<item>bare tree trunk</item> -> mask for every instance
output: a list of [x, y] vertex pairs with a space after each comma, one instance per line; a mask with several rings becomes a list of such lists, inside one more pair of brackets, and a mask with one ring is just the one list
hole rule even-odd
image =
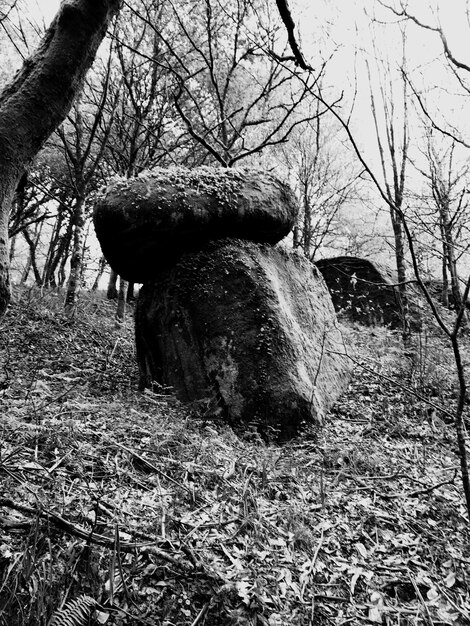
[[69, 258], [70, 247], [72, 242], [72, 238], [73, 230], [72, 223], [70, 223], [60, 243], [60, 244], [53, 267], [54, 271], [59, 263], [59, 268], [57, 274], [57, 282], [59, 287], [61, 287], [65, 284], [66, 280], [66, 269], [67, 262]]
[[127, 303], [130, 303], [135, 301], [135, 283], [133, 282], [129, 282], [128, 285], [127, 295], [126, 299]]
[[118, 302], [116, 314], [116, 319], [121, 322], [125, 319], [126, 309], [126, 302], [127, 294], [129, 283], [120, 276], [119, 283], [119, 287]]
[[298, 225], [299, 224], [296, 224], [293, 229], [293, 248], [295, 249], [300, 247], [301, 245], [301, 240], [300, 229]]
[[445, 249], [442, 260], [442, 287], [441, 298], [443, 306], [447, 308], [449, 307], [449, 286], [447, 266], [447, 261], [445, 253]]
[[10, 264], [11, 264], [15, 256], [16, 250], [16, 243], [17, 239], [15, 234], [10, 240], [10, 247], [9, 256]]
[[311, 257], [312, 226], [311, 209], [310, 202], [309, 202], [307, 185], [304, 183], [303, 198], [304, 221], [303, 232], [303, 248], [306, 256], [309, 260]]
[[[455, 248], [451, 221], [449, 215], [449, 207], [447, 203], [443, 203], [440, 207], [441, 232], [443, 239], [443, 245], [445, 260], [450, 278], [451, 287], [453, 299], [453, 304], [456, 311], [459, 311], [463, 305], [463, 301], [457, 269], [457, 262], [455, 258]], [[467, 316], [464, 310], [461, 324], [466, 325], [467, 321]]]
[[54, 224], [51, 236], [50, 235], [49, 243], [46, 256], [44, 263], [42, 274], [42, 286], [49, 286], [50, 284], [52, 273], [51, 267], [52, 263], [52, 260], [55, 248], [59, 239], [61, 226], [63, 219], [64, 214], [61, 210], [57, 215]]
[[34, 237], [31, 237], [27, 228], [22, 231], [29, 248], [29, 253], [28, 260], [23, 272], [21, 283], [24, 284], [28, 277], [31, 267], [33, 270], [36, 284], [41, 286], [42, 282], [41, 275], [38, 268], [36, 260], [36, 252], [44, 222], [35, 225]]
[[398, 286], [398, 291], [400, 299], [400, 305], [404, 327], [403, 330], [403, 335], [405, 340], [409, 334], [409, 316], [408, 297], [406, 285], [406, 281], [405, 244], [405, 240], [401, 218], [391, 208], [392, 217], [392, 224], [394, 236], [396, 266], [397, 270]]
[[107, 299], [112, 300], [113, 300], [117, 299], [118, 295], [117, 287], [118, 275], [113, 269], [111, 269], [110, 276], [107, 289]]
[[82, 196], [77, 199], [74, 209], [73, 222], [73, 241], [70, 268], [70, 273], [65, 301], [65, 312], [68, 318], [73, 317], [75, 312], [82, 281], [83, 265], [83, 249], [85, 237], [85, 198]]
[[92, 292], [96, 292], [98, 290], [99, 284], [100, 281], [103, 275], [104, 271], [106, 267], [106, 260], [104, 256], [103, 255], [100, 259], [98, 267], [98, 271], [91, 289]]
[[4, 315], [10, 299], [9, 253], [8, 230], [10, 209], [18, 183], [25, 169], [52, 133], [65, 118], [92, 62], [110, 21], [120, 8], [120, 0], [63, 0], [56, 17], [45, 34], [36, 53], [28, 59], [10, 84], [4, 88], [0, 96], [0, 320]]

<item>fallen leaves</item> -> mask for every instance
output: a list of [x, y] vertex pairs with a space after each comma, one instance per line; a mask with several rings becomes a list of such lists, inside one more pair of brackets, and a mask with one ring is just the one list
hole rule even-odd
[[[40, 311], [18, 305], [8, 319], [8, 372], [1, 399], [4, 415], [0, 437], [0, 505], [0, 597], [11, 616], [27, 606], [31, 625], [45, 623], [62, 603], [86, 596], [97, 602], [94, 620], [104, 624], [259, 624], [263, 626], [372, 623], [390, 626], [469, 623], [468, 582], [470, 578], [469, 530], [459, 486], [453, 478], [456, 464], [449, 427], [423, 418], [421, 402], [377, 375], [382, 372], [407, 384], [397, 337], [377, 332], [374, 353], [368, 338], [367, 356], [376, 360], [377, 373], [358, 370], [348, 393], [327, 420], [317, 440], [303, 437], [282, 447], [263, 443], [258, 437], [238, 437], [222, 423], [203, 421], [165, 393], [136, 393], [131, 327], [116, 328], [104, 305], [71, 326], [57, 321], [60, 315], [41, 302]], [[26, 346], [21, 335], [31, 315], [30, 342]]]

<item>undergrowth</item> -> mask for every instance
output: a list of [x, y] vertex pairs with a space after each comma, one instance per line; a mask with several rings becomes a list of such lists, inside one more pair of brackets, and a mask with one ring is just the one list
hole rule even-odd
[[363, 624], [407, 625], [470, 624], [469, 580], [470, 572], [469, 530], [460, 485], [451, 416], [454, 400], [451, 355], [433, 328], [417, 337], [412, 351], [403, 352], [399, 336], [387, 330], [351, 326], [343, 331], [353, 345], [354, 375], [348, 390], [328, 417], [320, 434], [307, 432], [284, 446], [266, 444], [253, 432], [237, 435], [221, 422], [211, 421], [166, 393], [137, 393], [132, 319], [116, 327], [113, 306], [98, 296], [84, 297], [72, 324], [63, 316], [60, 296], [28, 289], [18, 292], [0, 331], [0, 625], [135, 624], [192, 626], [241, 625], [283, 626]]

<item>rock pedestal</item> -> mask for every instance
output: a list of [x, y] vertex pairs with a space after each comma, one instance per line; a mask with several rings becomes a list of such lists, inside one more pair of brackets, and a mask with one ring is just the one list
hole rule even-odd
[[344, 389], [348, 381], [349, 366], [342, 340], [329, 294], [319, 273], [302, 257], [273, 247], [237, 240], [224, 240], [210, 243], [198, 252], [186, 253], [172, 269], [164, 270], [142, 288], [136, 311], [136, 334], [138, 358], [144, 386], [152, 381], [172, 386], [183, 401], [210, 399], [210, 405], [230, 423], [250, 422], [264, 432], [274, 432], [283, 439], [294, 435], [303, 423], [320, 423], [324, 414]]

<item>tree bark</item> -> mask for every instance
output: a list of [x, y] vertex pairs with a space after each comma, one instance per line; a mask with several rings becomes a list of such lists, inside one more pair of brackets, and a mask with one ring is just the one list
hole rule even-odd
[[[455, 256], [455, 246], [453, 234], [452, 222], [449, 213], [449, 201], [444, 197], [439, 207], [439, 215], [441, 226], [441, 231], [443, 242], [444, 257], [447, 264], [447, 268], [450, 279], [453, 301], [453, 305], [457, 313], [464, 305], [457, 269], [457, 262]], [[464, 311], [462, 322], [465, 326], [467, 321], [467, 317]]]
[[120, 322], [124, 321], [126, 313], [126, 305], [127, 295], [129, 283], [120, 276], [119, 282], [119, 286], [118, 301], [116, 315], [116, 320]]
[[16, 253], [16, 245], [17, 237], [18, 236], [14, 235], [10, 238], [10, 246], [9, 257], [10, 265], [13, 261]]
[[91, 289], [92, 292], [96, 292], [98, 289], [100, 281], [104, 273], [105, 268], [107, 263], [105, 258], [103, 255], [100, 259], [98, 267], [98, 271]]
[[127, 303], [131, 303], [135, 301], [136, 297], [135, 296], [135, 283], [133, 282], [129, 282], [128, 284], [127, 295], [126, 299]]
[[[394, 215], [395, 211], [391, 210], [391, 218], [394, 236], [396, 266], [397, 270], [398, 286], [398, 291], [400, 298], [400, 306], [404, 325], [403, 332], [405, 340], [409, 333], [409, 316], [408, 297], [406, 285], [407, 277], [405, 255], [405, 240], [403, 226], [400, 216]], [[401, 201], [400, 208], [401, 210]]]
[[112, 268], [110, 274], [109, 281], [107, 289], [107, 300], [113, 300], [117, 299], [118, 295], [117, 287], [118, 275]]
[[83, 263], [83, 251], [85, 235], [85, 196], [77, 198], [76, 204], [73, 210], [73, 241], [70, 268], [70, 273], [65, 301], [65, 313], [70, 319], [74, 315], [78, 298], [82, 283]]
[[65, 118], [92, 62], [110, 21], [120, 8], [120, 0], [64, 0], [55, 18], [45, 34], [36, 52], [26, 60], [21, 70], [0, 95], [0, 320], [4, 315], [10, 299], [8, 225], [10, 208], [20, 178], [46, 140]]
[[36, 225], [33, 238], [32, 238], [27, 228], [23, 230], [23, 235], [29, 247], [29, 256], [21, 279], [21, 283], [24, 284], [28, 277], [31, 267], [33, 270], [35, 281], [38, 286], [42, 284], [41, 275], [39, 271], [36, 259], [36, 253], [42, 229], [43, 223], [42, 221], [41, 223]]

